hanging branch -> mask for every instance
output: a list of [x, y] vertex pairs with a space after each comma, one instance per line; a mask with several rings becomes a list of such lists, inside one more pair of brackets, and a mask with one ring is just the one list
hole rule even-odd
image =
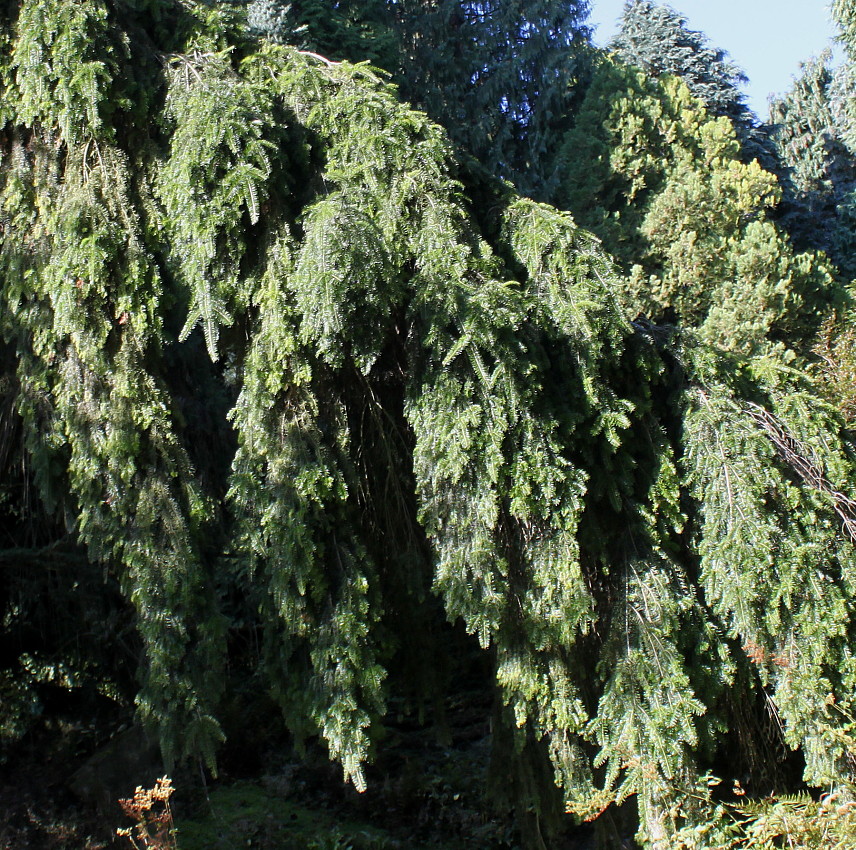
[[813, 452], [789, 433], [775, 416], [763, 408], [751, 402], [746, 402], [746, 411], [758, 426], [763, 430], [776, 449], [779, 455], [807, 485], [826, 494], [832, 499], [835, 510], [842, 522], [843, 530], [852, 543], [856, 544], [856, 502], [835, 487], [811, 458]]

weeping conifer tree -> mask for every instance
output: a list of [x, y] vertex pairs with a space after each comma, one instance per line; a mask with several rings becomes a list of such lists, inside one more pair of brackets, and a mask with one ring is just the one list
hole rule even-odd
[[245, 20], [223, 8], [175, 0], [25, 0], [3, 11], [0, 190], [2, 333], [16, 360], [15, 404], [44, 501], [66, 515], [92, 561], [115, 565], [143, 644], [137, 709], [170, 760], [200, 755], [213, 765], [222, 735], [218, 712], [230, 683], [228, 593], [238, 589], [262, 634], [259, 671], [295, 737], [318, 737], [358, 789], [415, 623], [435, 628], [434, 596], [490, 658], [508, 750], [526, 846], [543, 847], [551, 790], [532, 783], [533, 763], [547, 764], [568, 812], [589, 819], [635, 796], [642, 842], [663, 849], [678, 828], [702, 823], [712, 812], [707, 769], [769, 776], [768, 737], [802, 753], [811, 786], [852, 779], [856, 506], [852, 457], [833, 409], [819, 401], [807, 379], [772, 356], [747, 359], [706, 347], [689, 331], [626, 321], [616, 305], [613, 267], [597, 241], [564, 213], [470, 178], [454, 163], [446, 135], [367, 69], [247, 38]]
[[[404, 98], [442, 125], [460, 153], [473, 157], [488, 173], [514, 182], [520, 192], [541, 200], [550, 199], [556, 186], [555, 146], [587, 72], [590, 30], [585, 23], [590, 8], [586, 0], [567, 2], [547, 0], [469, 2], [465, 0], [348, 0], [332, 4], [323, 0], [255, 0], [249, 6], [248, 22], [252, 33], [276, 41], [288, 40], [333, 59], [369, 63], [390, 73]], [[221, 5], [233, 5], [239, 0], [224, 0]]]

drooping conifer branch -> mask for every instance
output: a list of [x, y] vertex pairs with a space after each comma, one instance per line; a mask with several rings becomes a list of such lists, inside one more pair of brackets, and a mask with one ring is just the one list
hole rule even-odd
[[817, 452], [813, 450], [790, 435], [779, 421], [767, 410], [753, 403], [748, 403], [747, 408], [751, 417], [766, 434], [776, 448], [779, 455], [807, 485], [821, 491], [829, 496], [842, 523], [842, 531], [856, 545], [856, 502], [838, 489], [827, 479], [818, 465]]

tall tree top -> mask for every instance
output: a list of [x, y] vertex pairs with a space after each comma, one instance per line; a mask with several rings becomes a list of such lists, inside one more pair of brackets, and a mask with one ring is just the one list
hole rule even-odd
[[856, 2], [852, 0], [834, 0], [832, 7], [832, 13], [840, 28], [840, 39], [852, 61], [856, 62]]
[[686, 18], [670, 7], [645, 0], [632, 0], [625, 5], [620, 29], [611, 46], [624, 62], [641, 68], [654, 76], [668, 74], [682, 78], [692, 94], [699, 98], [714, 115], [735, 118], [747, 112], [743, 97], [737, 86], [747, 79], [742, 71], [728, 59], [726, 51], [712, 46], [708, 38], [701, 32], [690, 29]]
[[783, 190], [783, 221], [796, 245], [824, 249], [847, 279], [852, 279], [856, 273], [852, 216], [852, 194], [856, 185], [856, 162], [847, 144], [848, 126], [845, 106], [849, 72], [846, 67], [831, 69], [830, 64], [831, 55], [828, 51], [804, 64], [791, 89], [781, 97], [772, 101], [770, 109], [771, 135], [783, 168], [780, 177]]
[[839, 41], [844, 46], [847, 56], [842, 75], [843, 84], [840, 88], [847, 125], [846, 129], [845, 138], [851, 149], [856, 150], [856, 2], [852, 0], [835, 0], [832, 6], [832, 14], [839, 27]]
[[728, 117], [735, 125], [741, 145], [741, 158], [747, 162], [757, 159], [766, 170], [777, 171], [777, 165], [772, 145], [757, 125], [757, 118], [748, 106], [738, 86], [747, 79], [741, 69], [729, 60], [727, 52], [712, 45], [704, 33], [689, 28], [685, 17], [670, 7], [645, 0], [627, 0], [620, 29], [611, 46], [620, 58], [628, 64], [641, 68], [654, 78], [667, 74], [681, 78], [693, 95], [701, 101], [714, 117]]
[[589, 42], [590, 31], [585, 25], [589, 10], [588, 0], [518, 0], [474, 2], [467, 0], [441, 0], [436, 3], [405, 0], [399, 10], [404, 42], [401, 74], [402, 94], [444, 126], [454, 142], [503, 177], [512, 180], [522, 192], [541, 198], [548, 197], [555, 180], [551, 166], [556, 124], [565, 116], [581, 69], [580, 52]]

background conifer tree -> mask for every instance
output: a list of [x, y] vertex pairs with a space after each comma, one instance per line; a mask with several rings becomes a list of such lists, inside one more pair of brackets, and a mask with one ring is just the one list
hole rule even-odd
[[783, 191], [782, 222], [797, 245], [826, 251], [848, 283], [856, 276], [856, 221], [854, 217], [853, 194], [856, 183], [856, 158], [845, 142], [847, 125], [841, 102], [846, 86], [847, 66], [834, 71], [829, 67], [830, 55], [826, 54], [805, 64], [792, 89], [781, 98], [771, 101], [770, 124], [779, 159], [784, 167], [781, 182]]
[[[803, 172], [809, 177], [796, 187], [805, 193], [797, 196], [796, 221], [827, 241], [829, 253], [838, 260], [844, 279], [852, 285], [855, 277], [853, 259], [854, 234], [856, 230], [856, 194], [852, 179], [856, 146], [856, 98], [853, 93], [856, 76], [856, 8], [850, 0], [837, 0], [832, 5], [833, 17], [839, 28], [839, 40], [845, 51], [845, 60], [830, 80], [825, 68], [808, 66], [804, 80], [797, 81], [793, 97], [785, 101], [785, 108], [808, 101], [806, 107], [794, 111], [808, 113], [802, 121], [820, 132], [814, 136], [796, 132], [788, 126], [788, 112], [784, 113], [784, 127], [779, 138], [797, 144]], [[820, 359], [819, 371], [828, 396], [851, 424], [856, 413], [856, 339], [852, 306], [826, 322], [818, 338], [816, 353]], [[805, 215], [805, 205], [819, 200], [824, 203], [823, 217], [812, 218]], [[828, 155], [821, 158], [820, 150]]]
[[593, 228], [619, 263], [624, 279], [622, 299], [629, 318], [642, 313], [656, 321], [667, 319], [698, 328], [701, 337], [721, 347], [748, 352], [777, 340], [805, 347], [818, 327], [824, 305], [837, 296], [832, 268], [825, 258], [811, 253], [796, 254], [769, 215], [781, 198], [777, 178], [755, 162], [743, 163], [738, 135], [728, 117], [714, 118], [678, 77], [664, 76], [656, 79], [613, 58], [603, 58], [596, 67], [590, 85], [562, 149], [564, 202], [583, 225]]
[[849, 134], [848, 141], [852, 149], [856, 149], [856, 107], [856, 96], [853, 91], [853, 77], [856, 64], [856, 6], [852, 0], [833, 0], [831, 8], [833, 16], [839, 27], [839, 40], [845, 51], [847, 59], [845, 66], [846, 81], [845, 96], [845, 108], [849, 123], [848, 130]]
[[627, 0], [619, 30], [609, 48], [626, 64], [642, 69], [652, 78], [668, 75], [680, 78], [696, 98], [700, 100], [711, 115], [731, 119], [741, 143], [741, 155], [747, 162], [758, 158], [767, 169], [775, 166], [768, 138], [757, 126], [757, 120], [746, 104], [738, 85], [746, 81], [744, 73], [730, 60], [724, 50], [714, 47], [703, 33], [689, 28], [687, 19], [669, 6], [646, 0]]
[[299, 36], [300, 28], [295, 24], [293, 11], [290, 3], [280, 3], [276, 0], [253, 0], [247, 7], [247, 24], [250, 32], [278, 43], [295, 43]]
[[555, 186], [554, 157], [557, 130], [571, 103], [585, 66], [583, 48], [588, 42], [588, 3], [581, 0], [560, 3], [550, 0], [499, 2], [478, 2], [409, 0], [401, 5], [400, 17], [404, 44], [401, 72], [402, 94], [446, 127], [452, 140], [482, 163], [489, 163], [494, 173], [513, 181], [521, 192], [544, 200]]
[[632, 0], [626, 4], [619, 28], [610, 48], [627, 64], [640, 68], [655, 78], [665, 74], [681, 78], [695, 97], [699, 99], [712, 114], [718, 117], [724, 115], [736, 120], [744, 116], [745, 106], [737, 85], [746, 80], [742, 71], [729, 60], [725, 51], [712, 46], [705, 34], [688, 28], [686, 19], [670, 7], [645, 0]]
[[[400, 37], [396, 23], [399, 12], [397, 6], [385, 0], [342, 0], [332, 3], [321, 0], [299, 0], [288, 5], [299, 30], [296, 43], [333, 60], [347, 60], [355, 62], [368, 62], [391, 73], [399, 70], [401, 51]], [[286, 5], [280, 0], [274, 0], [279, 6]]]

